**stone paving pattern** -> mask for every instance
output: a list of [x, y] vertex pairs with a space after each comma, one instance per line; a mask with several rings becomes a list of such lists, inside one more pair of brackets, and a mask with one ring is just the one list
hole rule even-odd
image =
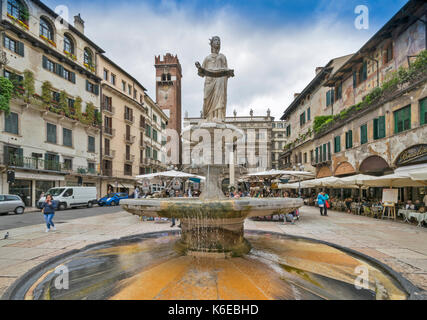
[[[345, 247], [350, 248], [370, 256], [388, 265], [423, 290], [427, 291], [427, 229], [405, 223], [386, 220], [380, 220], [333, 211], [329, 211], [329, 217], [322, 217], [316, 208], [304, 206], [301, 210], [301, 219], [294, 225], [275, 222], [262, 222], [246, 220], [245, 229], [275, 232], [327, 241]], [[148, 222], [141, 221], [137, 217], [124, 212], [71, 220], [63, 223], [58, 218], [57, 223], [57, 231], [46, 233], [44, 224], [29, 226], [8, 230], [10, 235], [8, 240], [0, 240], [0, 296], [18, 278], [35, 266], [53, 257], [73, 249], [79, 249], [94, 243], [149, 232], [172, 230], [177, 228], [170, 228], [170, 223]]]

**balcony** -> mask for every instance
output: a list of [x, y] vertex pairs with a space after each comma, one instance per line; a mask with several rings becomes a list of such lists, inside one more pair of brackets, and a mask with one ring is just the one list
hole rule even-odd
[[129, 144], [133, 144], [135, 141], [136, 137], [131, 135], [124, 134], [124, 137], [125, 143]]
[[125, 162], [129, 164], [133, 164], [135, 160], [135, 155], [126, 155], [126, 157]]
[[103, 133], [108, 136], [113, 137], [115, 136], [115, 129], [109, 127], [105, 127], [104, 125], [103, 129]]
[[124, 116], [124, 120], [129, 123], [132, 124], [134, 123], [134, 116], [127, 113], [125, 113]]
[[114, 115], [115, 113], [115, 108], [110, 105], [102, 105], [102, 111], [110, 115]]
[[116, 152], [117, 151], [113, 150], [109, 149], [111, 150], [105, 150], [104, 153], [103, 157], [106, 159], [114, 159], [116, 154]]

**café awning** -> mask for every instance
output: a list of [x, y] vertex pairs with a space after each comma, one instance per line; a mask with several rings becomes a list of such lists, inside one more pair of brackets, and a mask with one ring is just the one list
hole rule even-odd
[[416, 181], [427, 181], [427, 164], [422, 164], [418, 165], [415, 165], [403, 167], [400, 167], [395, 170], [395, 173], [405, 175], [407, 175], [412, 179]]

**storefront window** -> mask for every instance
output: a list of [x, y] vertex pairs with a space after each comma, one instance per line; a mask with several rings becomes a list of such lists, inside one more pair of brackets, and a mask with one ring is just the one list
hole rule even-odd
[[15, 182], [9, 186], [9, 193], [13, 195], [17, 195], [21, 197], [21, 198], [24, 202], [26, 206], [31, 207], [33, 202], [32, 201], [32, 181], [28, 180], [15, 180]]

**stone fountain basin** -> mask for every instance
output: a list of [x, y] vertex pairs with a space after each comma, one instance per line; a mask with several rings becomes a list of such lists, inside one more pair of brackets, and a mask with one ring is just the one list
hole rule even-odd
[[127, 211], [135, 215], [143, 216], [173, 218], [182, 219], [202, 218], [213, 219], [228, 219], [247, 218], [257, 216], [265, 216], [275, 214], [285, 214], [293, 211], [304, 205], [303, 199], [297, 198], [251, 198], [231, 199], [209, 200], [201, 200], [197, 198], [162, 198], [158, 199], [125, 199], [120, 201], [120, 205]]

